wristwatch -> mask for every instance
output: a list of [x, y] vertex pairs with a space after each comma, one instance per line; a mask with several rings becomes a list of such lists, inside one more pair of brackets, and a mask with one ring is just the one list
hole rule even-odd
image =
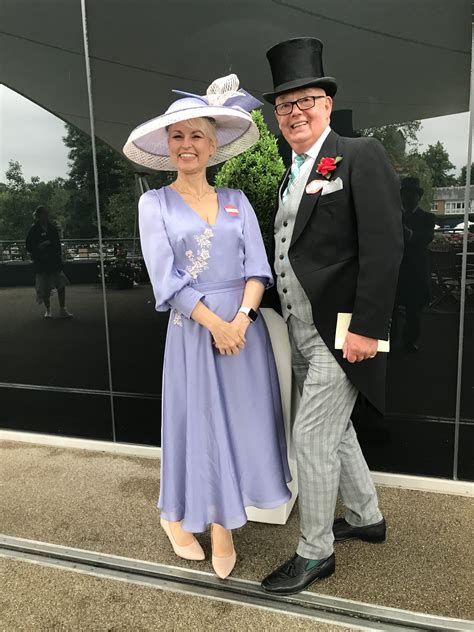
[[246, 314], [249, 319], [253, 322], [257, 321], [258, 315], [258, 314], [254, 309], [247, 307], [242, 306], [242, 307], [237, 311]]

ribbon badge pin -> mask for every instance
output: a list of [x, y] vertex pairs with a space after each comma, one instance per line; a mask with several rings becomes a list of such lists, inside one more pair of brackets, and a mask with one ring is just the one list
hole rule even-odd
[[224, 208], [227, 213], [232, 216], [238, 216], [239, 214], [239, 210], [234, 205], [228, 204], [230, 205], [225, 205]]

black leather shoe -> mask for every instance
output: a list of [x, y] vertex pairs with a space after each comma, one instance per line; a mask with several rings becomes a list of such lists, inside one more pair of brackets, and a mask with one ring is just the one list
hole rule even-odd
[[265, 592], [277, 595], [289, 595], [299, 593], [308, 587], [317, 580], [328, 577], [334, 573], [335, 569], [335, 553], [323, 560], [312, 560], [304, 558], [296, 554], [289, 560], [270, 574], [262, 581], [261, 586]]
[[333, 533], [336, 542], [342, 542], [351, 539], [358, 539], [369, 542], [377, 543], [384, 542], [386, 538], [386, 526], [385, 519], [383, 519], [379, 522], [374, 524], [360, 527], [356, 527], [349, 525], [343, 517], [335, 520], [333, 527]]

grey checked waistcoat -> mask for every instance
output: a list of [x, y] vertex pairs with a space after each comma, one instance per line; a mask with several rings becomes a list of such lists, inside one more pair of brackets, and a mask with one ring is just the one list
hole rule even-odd
[[300, 171], [298, 179], [295, 183], [291, 192], [286, 198], [285, 202], [280, 201], [280, 205], [275, 220], [275, 260], [274, 267], [277, 278], [277, 290], [280, 298], [282, 309], [282, 314], [285, 320], [292, 314], [307, 324], [313, 324], [313, 318], [311, 305], [307, 296], [294, 273], [289, 260], [288, 251], [291, 241], [297, 212], [306, 184], [313, 161], [307, 158]]

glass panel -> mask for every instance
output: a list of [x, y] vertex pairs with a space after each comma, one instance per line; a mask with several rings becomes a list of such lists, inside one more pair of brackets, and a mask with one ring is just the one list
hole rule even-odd
[[[2, 425], [19, 429], [111, 438], [112, 431], [103, 298], [97, 270], [99, 249], [91, 149], [86, 139], [90, 127], [80, 2], [50, 2], [29, 6], [26, 14], [18, 10], [18, 2], [2, 2], [2, 39], [2, 51], [10, 61], [2, 66], [0, 113], [2, 146], [0, 177], [0, 258], [1, 344], [0, 383], [43, 387], [46, 397], [39, 398], [37, 392], [16, 387], [8, 393], [9, 408], [2, 410]], [[81, 403], [75, 411], [75, 396], [56, 393], [57, 388], [104, 392], [95, 414], [100, 415], [100, 422], [84, 412], [88, 394], [81, 395]], [[62, 411], [62, 421], [52, 421], [48, 392], [52, 407]], [[62, 27], [50, 32], [47, 25], [60, 23]]]
[[110, 396], [107, 392], [97, 395], [90, 393], [74, 392], [58, 389], [53, 391], [42, 388], [31, 389], [25, 388], [0, 387], [0, 397], [2, 404], [2, 426], [9, 429], [77, 437], [86, 439], [111, 440]]
[[[463, 370], [461, 384], [459, 447], [457, 475], [459, 479], [474, 480], [474, 211], [468, 215], [469, 230], [466, 236], [467, 240], [466, 279], [465, 308], [463, 344]], [[471, 184], [469, 188], [470, 193], [469, 197], [472, 207], [474, 196], [474, 164], [471, 168]]]
[[365, 132], [377, 136], [383, 142], [401, 177], [405, 250], [401, 268], [391, 330], [391, 349], [388, 359], [387, 386], [387, 412], [385, 418], [379, 420], [371, 411], [359, 409], [356, 416], [358, 433], [371, 469], [451, 478], [453, 474], [454, 428], [456, 397], [461, 270], [462, 210], [464, 194], [461, 170], [466, 164], [467, 113], [385, 127]]
[[[156, 394], [152, 397], [145, 397], [138, 395], [133, 397], [117, 395], [114, 396], [114, 408], [117, 439], [124, 442], [131, 443], [152, 445], [157, 446], [161, 445], [161, 395], [159, 398]], [[153, 388], [161, 390], [161, 378]], [[162, 356], [161, 352], [156, 363], [157, 365]]]
[[[113, 391], [117, 394], [114, 403], [117, 441], [160, 444], [162, 362], [168, 314], [155, 312], [155, 301], [141, 253], [138, 229], [138, 198], [143, 184], [131, 166], [118, 151], [96, 136], [104, 260], [104, 270], [110, 343]], [[167, 176], [149, 175], [145, 186], [161, 187]], [[155, 411], [152, 418], [143, 413], [151, 408]], [[96, 118], [100, 127], [101, 116], [99, 108]], [[123, 398], [124, 394], [134, 394], [132, 399]], [[144, 400], [135, 397], [143, 393]]]

